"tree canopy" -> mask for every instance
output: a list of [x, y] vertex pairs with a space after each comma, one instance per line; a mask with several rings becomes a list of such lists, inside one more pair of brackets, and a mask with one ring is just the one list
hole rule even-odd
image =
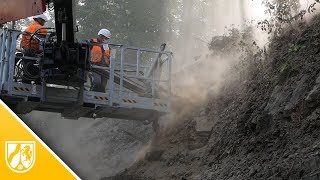
[[97, 36], [97, 32], [102, 28], [108, 28], [112, 33], [112, 42], [130, 45], [150, 47], [159, 46], [162, 40], [161, 35], [165, 29], [161, 26], [166, 20], [166, 16], [163, 14], [165, 9], [165, 0], [122, 0], [118, 1], [110, 0], [97, 0], [93, 1], [85, 0], [78, 0], [76, 11], [77, 21], [80, 26], [80, 31], [77, 36], [81, 39], [89, 39]]

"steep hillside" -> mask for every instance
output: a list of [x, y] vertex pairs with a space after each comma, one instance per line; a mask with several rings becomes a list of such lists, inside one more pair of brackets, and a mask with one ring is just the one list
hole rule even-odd
[[[254, 60], [247, 71], [246, 79], [234, 79], [225, 85], [217, 96], [213, 97], [205, 108], [198, 108], [182, 117], [180, 122], [173, 127], [165, 130], [155, 138], [146, 156], [133, 166], [117, 176], [103, 179], [236, 179], [270, 179], [274, 180], [287, 179], [320, 179], [320, 33], [320, 16], [316, 16], [308, 23], [300, 23], [289, 28], [278, 37], [274, 37], [270, 43], [264, 61]], [[199, 130], [198, 125], [204, 122], [214, 124], [212, 130]]]

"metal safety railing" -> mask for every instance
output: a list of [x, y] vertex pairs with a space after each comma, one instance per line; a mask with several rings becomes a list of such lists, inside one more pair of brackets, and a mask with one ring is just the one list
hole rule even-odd
[[16, 50], [17, 40], [18, 36], [23, 32], [9, 29], [4, 29], [1, 34], [0, 37], [0, 78], [1, 82], [0, 87], [0, 91], [7, 91], [9, 95], [12, 95], [11, 91], [13, 87], [14, 77], [15, 60], [16, 54]]
[[[128, 103], [124, 100], [128, 99], [130, 103], [130, 98], [134, 103], [129, 104], [133, 107], [139, 106], [143, 108], [154, 108], [155, 105], [160, 104], [166, 104], [161, 108], [166, 109], [170, 108], [171, 88], [171, 71], [172, 53], [167, 51], [159, 50], [160, 51], [143, 48], [131, 47], [126, 47], [122, 45], [117, 45], [111, 44], [111, 59], [109, 67], [93, 66], [93, 68], [102, 69], [106, 71], [108, 78], [109, 105], [112, 106], [116, 104], [120, 106], [128, 106]], [[153, 56], [155, 58], [149, 58]]]
[[[144, 48], [130, 47], [114, 44], [109, 44], [111, 51], [110, 63], [109, 67], [103, 66], [92, 65], [92, 70], [97, 69], [103, 70], [103, 75], [107, 77], [108, 81], [107, 89], [106, 93], [87, 91], [82, 92], [83, 103], [90, 103], [95, 104], [95, 107], [100, 106], [135, 108], [154, 110], [165, 112], [169, 111], [170, 107], [171, 89], [171, 66], [173, 56], [171, 52], [166, 51], [162, 48], [155, 50]], [[16, 59], [22, 58], [28, 60], [26, 56], [21, 57], [16, 55], [17, 51], [17, 38], [24, 32], [8, 29], [4, 29], [0, 34], [0, 94], [8, 96], [31, 97], [36, 97], [41, 99], [41, 101], [46, 101], [44, 88], [55, 88], [55, 86], [49, 87], [44, 84], [39, 85], [22, 83], [15, 80]]]

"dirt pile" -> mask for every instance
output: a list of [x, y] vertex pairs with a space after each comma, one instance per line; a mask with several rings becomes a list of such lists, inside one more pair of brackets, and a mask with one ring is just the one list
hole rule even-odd
[[[313, 18], [309, 23], [302, 22], [289, 28], [281, 35], [272, 39], [264, 61], [254, 61], [247, 72], [247, 79], [236, 79], [226, 84], [218, 95], [212, 98], [205, 108], [198, 108], [183, 117], [179, 124], [164, 131], [155, 138], [146, 156], [133, 166], [117, 176], [103, 179], [237, 179], [269, 179], [273, 180], [288, 179], [320, 179], [320, 33], [320, 15]], [[212, 123], [214, 127], [209, 131], [198, 131], [198, 124], [205, 121]]]

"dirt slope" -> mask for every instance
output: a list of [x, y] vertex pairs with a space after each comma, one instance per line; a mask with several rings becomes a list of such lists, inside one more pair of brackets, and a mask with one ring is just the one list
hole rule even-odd
[[[281, 36], [273, 38], [269, 46], [269, 51], [264, 62], [255, 62], [248, 71], [248, 77], [244, 80], [234, 80], [223, 87], [221, 93], [217, 96], [213, 97], [205, 108], [196, 109], [182, 118], [179, 124], [172, 128], [165, 130], [155, 138], [151, 147], [145, 158], [140, 160], [133, 166], [117, 176], [103, 179], [233, 179], [237, 180], [246, 179], [269, 179], [273, 180], [290, 179], [320, 179], [320, 61], [320, 16], [315, 16], [310, 23], [300, 23], [289, 28]], [[197, 123], [201, 122], [202, 118], [214, 124], [212, 131], [197, 131]]]

